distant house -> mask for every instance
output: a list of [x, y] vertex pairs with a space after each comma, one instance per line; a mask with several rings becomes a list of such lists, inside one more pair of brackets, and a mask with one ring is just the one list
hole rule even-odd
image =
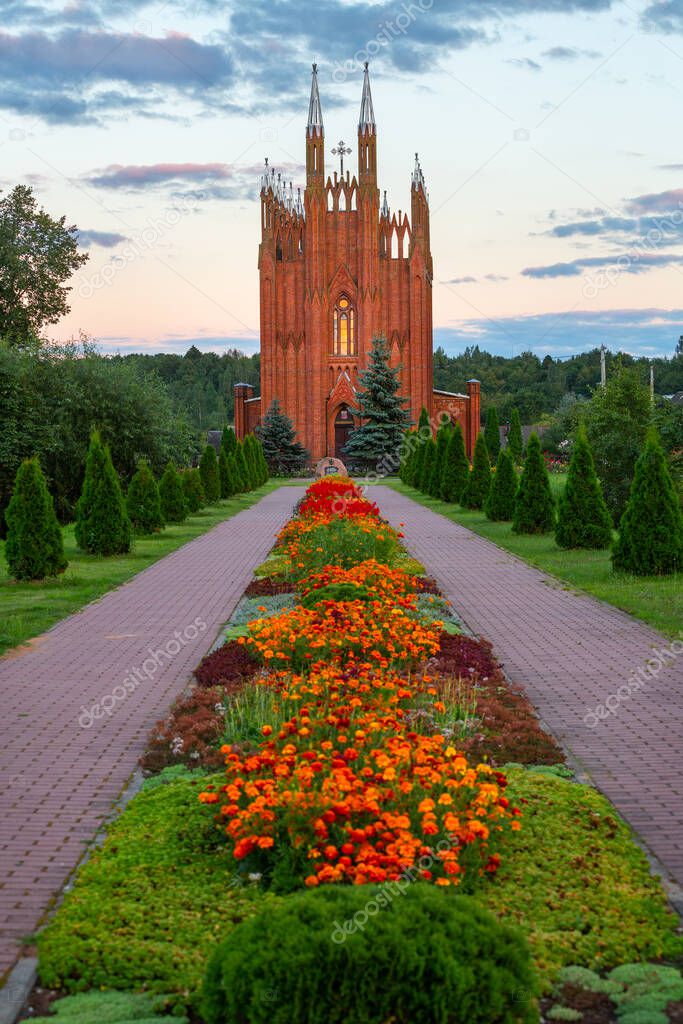
[[209, 430], [207, 433], [207, 444], [211, 444], [216, 451], [217, 455], [220, 453], [222, 434], [222, 430]]
[[[522, 425], [521, 427], [523, 446], [526, 447], [530, 434], [534, 431], [540, 439], [548, 428], [543, 425]], [[507, 440], [507, 435], [510, 425], [506, 423], [500, 427], [500, 435], [501, 447], [505, 447]]]

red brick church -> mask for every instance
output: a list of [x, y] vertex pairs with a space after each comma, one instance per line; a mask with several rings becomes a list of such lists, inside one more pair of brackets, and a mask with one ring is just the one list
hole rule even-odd
[[390, 212], [385, 191], [381, 203], [377, 180], [377, 134], [368, 69], [366, 63], [357, 138], [357, 176], [344, 169], [344, 158], [352, 151], [341, 141], [330, 152], [340, 160], [340, 170], [326, 177], [324, 129], [316, 66], [313, 70], [306, 139], [306, 185], [303, 195], [266, 164], [261, 180], [260, 309], [261, 395], [255, 398], [251, 385], [235, 385], [235, 427], [238, 438], [253, 430], [275, 397], [293, 422], [300, 442], [307, 448], [314, 462], [325, 456], [340, 456], [349, 434], [356, 424], [351, 410], [356, 406], [359, 374], [365, 369], [373, 337], [383, 334], [390, 342], [392, 366], [400, 366], [401, 388], [416, 422], [423, 405], [433, 417], [446, 410], [461, 423], [470, 455], [479, 429], [479, 382], [468, 381], [466, 396], [433, 390], [432, 265], [428, 193], [417, 153], [411, 180], [411, 214]]

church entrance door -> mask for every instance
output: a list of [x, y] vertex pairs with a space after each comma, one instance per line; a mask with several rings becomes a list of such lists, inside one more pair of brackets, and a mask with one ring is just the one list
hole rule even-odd
[[345, 457], [343, 449], [346, 444], [348, 439], [354, 428], [353, 418], [348, 406], [344, 405], [339, 408], [336, 416], [334, 426], [334, 457], [343, 461]]

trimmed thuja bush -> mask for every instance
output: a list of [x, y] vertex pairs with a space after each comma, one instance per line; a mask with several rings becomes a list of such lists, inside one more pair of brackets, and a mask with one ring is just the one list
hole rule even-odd
[[507, 446], [511, 454], [516, 465], [522, 464], [523, 454], [523, 442], [520, 417], [518, 409], [514, 408], [511, 413], [509, 429], [507, 437]]
[[470, 471], [462, 429], [458, 421], [453, 427], [450, 435], [442, 477], [441, 486], [441, 496], [444, 501], [451, 503], [459, 503], [468, 480]]
[[612, 521], [604, 499], [601, 486], [596, 473], [592, 454], [585, 430], [582, 426], [578, 432], [569, 467], [566, 487], [559, 500], [555, 536], [558, 546], [565, 548], [603, 549], [610, 546], [612, 539]]
[[524, 534], [538, 534], [550, 532], [553, 528], [555, 509], [547, 469], [544, 461], [538, 436], [532, 432], [527, 443], [527, 452], [523, 470], [515, 500], [515, 507], [512, 526], [513, 532]]
[[491, 461], [497, 460], [498, 455], [501, 447], [500, 442], [500, 432], [498, 412], [495, 406], [491, 406], [487, 411], [486, 417], [485, 436], [487, 447]]
[[438, 499], [441, 497], [441, 485], [444, 469], [446, 462], [449, 442], [452, 429], [450, 420], [444, 420], [438, 430], [436, 440], [436, 454], [433, 466], [428, 483], [428, 492], [431, 497]]
[[436, 458], [436, 443], [431, 436], [423, 446], [424, 452], [419, 469], [419, 476], [416, 480], [415, 486], [423, 493], [427, 493], [428, 488], [431, 478], [434, 465]]
[[235, 493], [236, 489], [231, 470], [229, 461], [224, 448], [221, 448], [218, 457], [218, 469], [220, 489], [220, 497], [223, 499], [229, 498]]
[[409, 441], [409, 446], [404, 468], [403, 482], [408, 485], [416, 487], [423, 456], [424, 439], [429, 429], [429, 416], [425, 407], [422, 408], [416, 430], [407, 432], [406, 437]]
[[237, 441], [235, 433], [233, 429], [227, 426], [225, 426], [222, 433], [221, 443], [221, 447], [227, 456], [233, 454], [235, 450]]
[[462, 506], [469, 509], [482, 509], [488, 496], [491, 484], [491, 469], [489, 456], [484, 435], [480, 432], [476, 440], [471, 471], [461, 498]]
[[181, 477], [172, 461], [169, 461], [160, 481], [159, 488], [162, 513], [166, 522], [173, 523], [183, 522], [187, 518], [188, 507], [185, 497], [183, 483]]
[[537, 985], [524, 939], [467, 896], [452, 895], [420, 883], [398, 887], [393, 884], [379, 888], [372, 886], [332, 886], [295, 896], [262, 914], [240, 923], [213, 953], [206, 974], [201, 1011], [207, 1024], [287, 1024], [302, 1020], [310, 1024], [365, 1024], [387, 1020], [399, 1024], [530, 1024], [539, 1018], [533, 1001]]
[[156, 480], [147, 462], [141, 459], [135, 474], [131, 479], [126, 498], [127, 511], [134, 533], [141, 535], [148, 535], [163, 529], [164, 521], [161, 509], [159, 490]]
[[68, 564], [64, 552], [62, 534], [54, 509], [54, 505], [38, 460], [34, 458], [22, 463], [17, 472], [13, 494], [5, 513], [8, 530], [5, 545], [5, 555], [10, 576], [19, 581], [42, 579], [63, 573]]
[[221, 494], [221, 486], [220, 482], [218, 462], [215, 449], [212, 444], [207, 444], [200, 458], [199, 469], [206, 502], [210, 505], [216, 504], [220, 500]]
[[205, 498], [200, 474], [197, 468], [185, 470], [181, 475], [183, 492], [187, 508], [190, 514], [194, 514], [200, 511], [205, 504]]
[[241, 485], [241, 490], [247, 492], [251, 490], [253, 485], [251, 480], [249, 467], [244, 450], [244, 445], [242, 441], [238, 441], [235, 454], [235, 459]]
[[683, 570], [683, 524], [679, 500], [675, 491], [662, 448], [655, 430], [651, 428], [643, 451], [636, 462], [635, 473], [626, 509], [621, 519], [618, 538], [614, 546], [612, 561], [614, 570], [641, 575], [667, 574]]
[[511, 454], [507, 449], [500, 449], [497, 460], [495, 472], [492, 477], [490, 490], [484, 506], [484, 510], [487, 518], [493, 521], [503, 521], [512, 520], [514, 514], [516, 493], [518, 485], [517, 474]]
[[82, 492], [76, 506], [75, 537], [78, 546], [89, 553], [107, 556], [125, 553], [130, 550], [132, 530], [118, 476], [112, 462], [108, 447], [103, 444], [98, 432], [93, 432], [86, 462], [85, 475]]

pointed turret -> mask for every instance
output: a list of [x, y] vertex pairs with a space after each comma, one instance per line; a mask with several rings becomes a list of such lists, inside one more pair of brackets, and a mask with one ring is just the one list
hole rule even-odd
[[368, 185], [374, 190], [376, 186], [377, 167], [376, 150], [376, 129], [369, 77], [368, 62], [365, 62], [364, 78], [358, 130], [358, 162], [359, 174], [358, 178], [360, 186]]
[[364, 78], [359, 120], [359, 131], [364, 133], [367, 129], [374, 133], [376, 128], [369, 76], [368, 62], [365, 62]]
[[324, 130], [317, 74], [317, 64], [312, 64], [312, 77], [308, 119], [306, 131], [306, 161], [307, 185], [322, 185], [324, 181]]
[[309, 137], [316, 136], [324, 136], [324, 130], [321, 105], [318, 86], [317, 69], [317, 64], [312, 64], [312, 77], [311, 90], [307, 128], [307, 133]]

